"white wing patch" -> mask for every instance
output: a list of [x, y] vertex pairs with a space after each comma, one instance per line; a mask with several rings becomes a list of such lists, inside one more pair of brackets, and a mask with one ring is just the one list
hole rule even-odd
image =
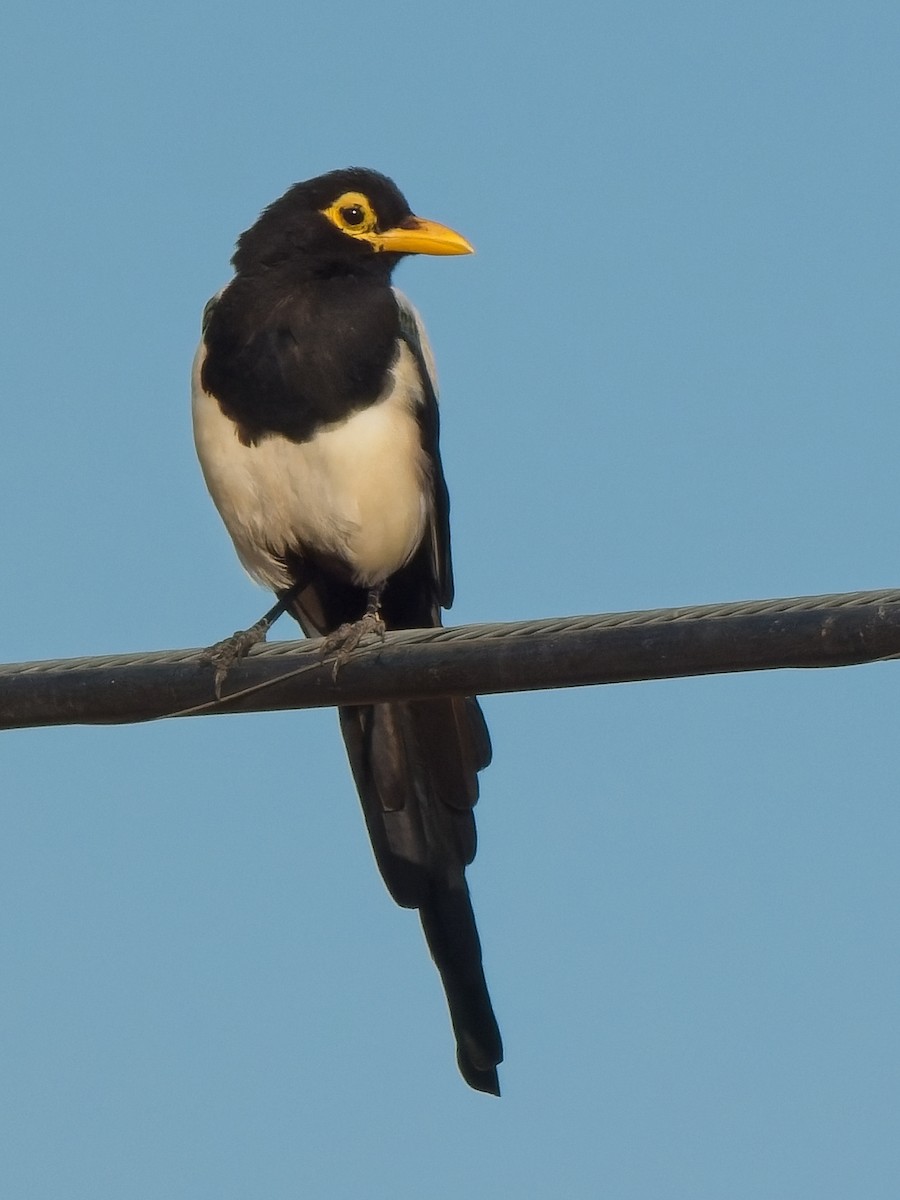
[[343, 422], [321, 429], [308, 442], [296, 443], [275, 434], [249, 447], [240, 442], [234, 422], [223, 413], [216, 399], [203, 389], [200, 376], [206, 350], [202, 343], [193, 362], [192, 393], [194, 438], [206, 484], [249, 575], [272, 590], [286, 589], [293, 582], [280, 559], [286, 552], [325, 554], [345, 564], [350, 581], [367, 588], [379, 584], [404, 565], [416, 551], [431, 517], [432, 493], [428, 458], [422, 447], [415, 410], [423, 404], [423, 384], [412, 352], [402, 341], [381, 398]]
[[437, 398], [439, 392], [436, 365], [432, 349], [424, 325], [418, 312], [408, 298], [398, 288], [392, 288], [393, 292], [401, 312], [401, 320], [405, 319], [409, 321], [414, 331], [429, 377], [432, 390]]

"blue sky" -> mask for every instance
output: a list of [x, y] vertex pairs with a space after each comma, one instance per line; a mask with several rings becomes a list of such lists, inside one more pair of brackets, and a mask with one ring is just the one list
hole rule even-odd
[[[459, 228], [478, 248], [475, 258], [404, 262], [397, 279], [426, 316], [442, 380], [444, 460], [452, 494], [458, 623], [895, 586], [898, 576], [897, 394], [900, 377], [900, 10], [892, 3], [616, 3], [415, 7], [288, 4], [11, 4], [0, 17], [3, 190], [0, 242], [3, 566], [2, 662], [204, 645], [257, 618], [269, 601], [242, 573], [203, 487], [190, 439], [187, 378], [204, 300], [227, 280], [234, 238], [290, 183], [340, 165], [371, 165], [395, 177], [417, 211]], [[799, 1198], [894, 1197], [900, 1161], [897, 664], [843, 670], [732, 676], [487, 699], [496, 759], [484, 778], [472, 888], [507, 1053], [500, 1102], [470, 1092], [457, 1076], [442, 995], [414, 916], [391, 905], [372, 863], [332, 712], [296, 713], [5, 733], [0, 771], [0, 1192], [18, 1200], [335, 1197]]]

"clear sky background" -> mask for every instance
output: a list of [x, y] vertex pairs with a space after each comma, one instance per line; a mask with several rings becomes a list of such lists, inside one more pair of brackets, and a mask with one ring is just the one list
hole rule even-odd
[[[0, 661], [201, 646], [257, 619], [269, 601], [243, 574], [201, 482], [189, 433], [188, 374], [204, 301], [228, 279], [234, 238], [293, 181], [354, 163], [393, 175], [417, 211], [459, 228], [478, 248], [475, 258], [408, 260], [396, 278], [424, 313], [439, 359], [460, 623], [895, 586], [900, 578], [897, 452], [900, 439], [900, 10], [895, 1], [388, 4], [10, 2], [0, 18], [2, 606]], [[472, 889], [507, 1052], [501, 1101], [470, 1092], [457, 1075], [444, 1001], [414, 915], [393, 907], [375, 871], [332, 711], [4, 733], [0, 769], [0, 1194], [13, 1200], [564, 1197], [894, 1200], [900, 1168], [900, 958], [897, 951], [900, 832], [900, 664], [842, 670], [731, 676], [487, 699], [496, 757], [483, 782]]]

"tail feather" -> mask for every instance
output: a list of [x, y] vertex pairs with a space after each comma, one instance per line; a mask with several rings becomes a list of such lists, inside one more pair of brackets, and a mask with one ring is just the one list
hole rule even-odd
[[473, 1088], [499, 1095], [496, 1066], [502, 1059], [502, 1044], [482, 968], [481, 948], [465, 876], [465, 866], [472, 861], [477, 844], [472, 809], [478, 798], [477, 772], [490, 760], [490, 743], [483, 717], [475, 699], [446, 698], [434, 700], [391, 703], [340, 709], [341, 727], [376, 860], [389, 891], [398, 904], [419, 910], [425, 938], [442, 979], [457, 1044], [457, 1058], [461, 1074]]
[[496, 1095], [500, 1094], [497, 1067], [503, 1056], [500, 1031], [493, 1011], [482, 967], [481, 947], [467, 885], [463, 879], [460, 887], [438, 892], [431, 901], [420, 908], [420, 917], [428, 946], [442, 979], [457, 1045], [457, 1062], [464, 1079], [473, 1088]]

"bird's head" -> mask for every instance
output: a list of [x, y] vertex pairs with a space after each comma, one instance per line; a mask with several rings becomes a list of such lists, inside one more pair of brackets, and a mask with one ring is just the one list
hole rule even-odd
[[374, 171], [358, 168], [341, 169], [295, 185], [263, 212], [255, 224], [240, 237], [233, 262], [237, 272], [250, 272], [286, 264], [308, 268], [311, 273], [372, 270], [387, 277], [400, 257], [407, 254], [458, 255], [474, 252], [468, 241], [449, 227], [414, 215], [401, 192], [390, 179]]

